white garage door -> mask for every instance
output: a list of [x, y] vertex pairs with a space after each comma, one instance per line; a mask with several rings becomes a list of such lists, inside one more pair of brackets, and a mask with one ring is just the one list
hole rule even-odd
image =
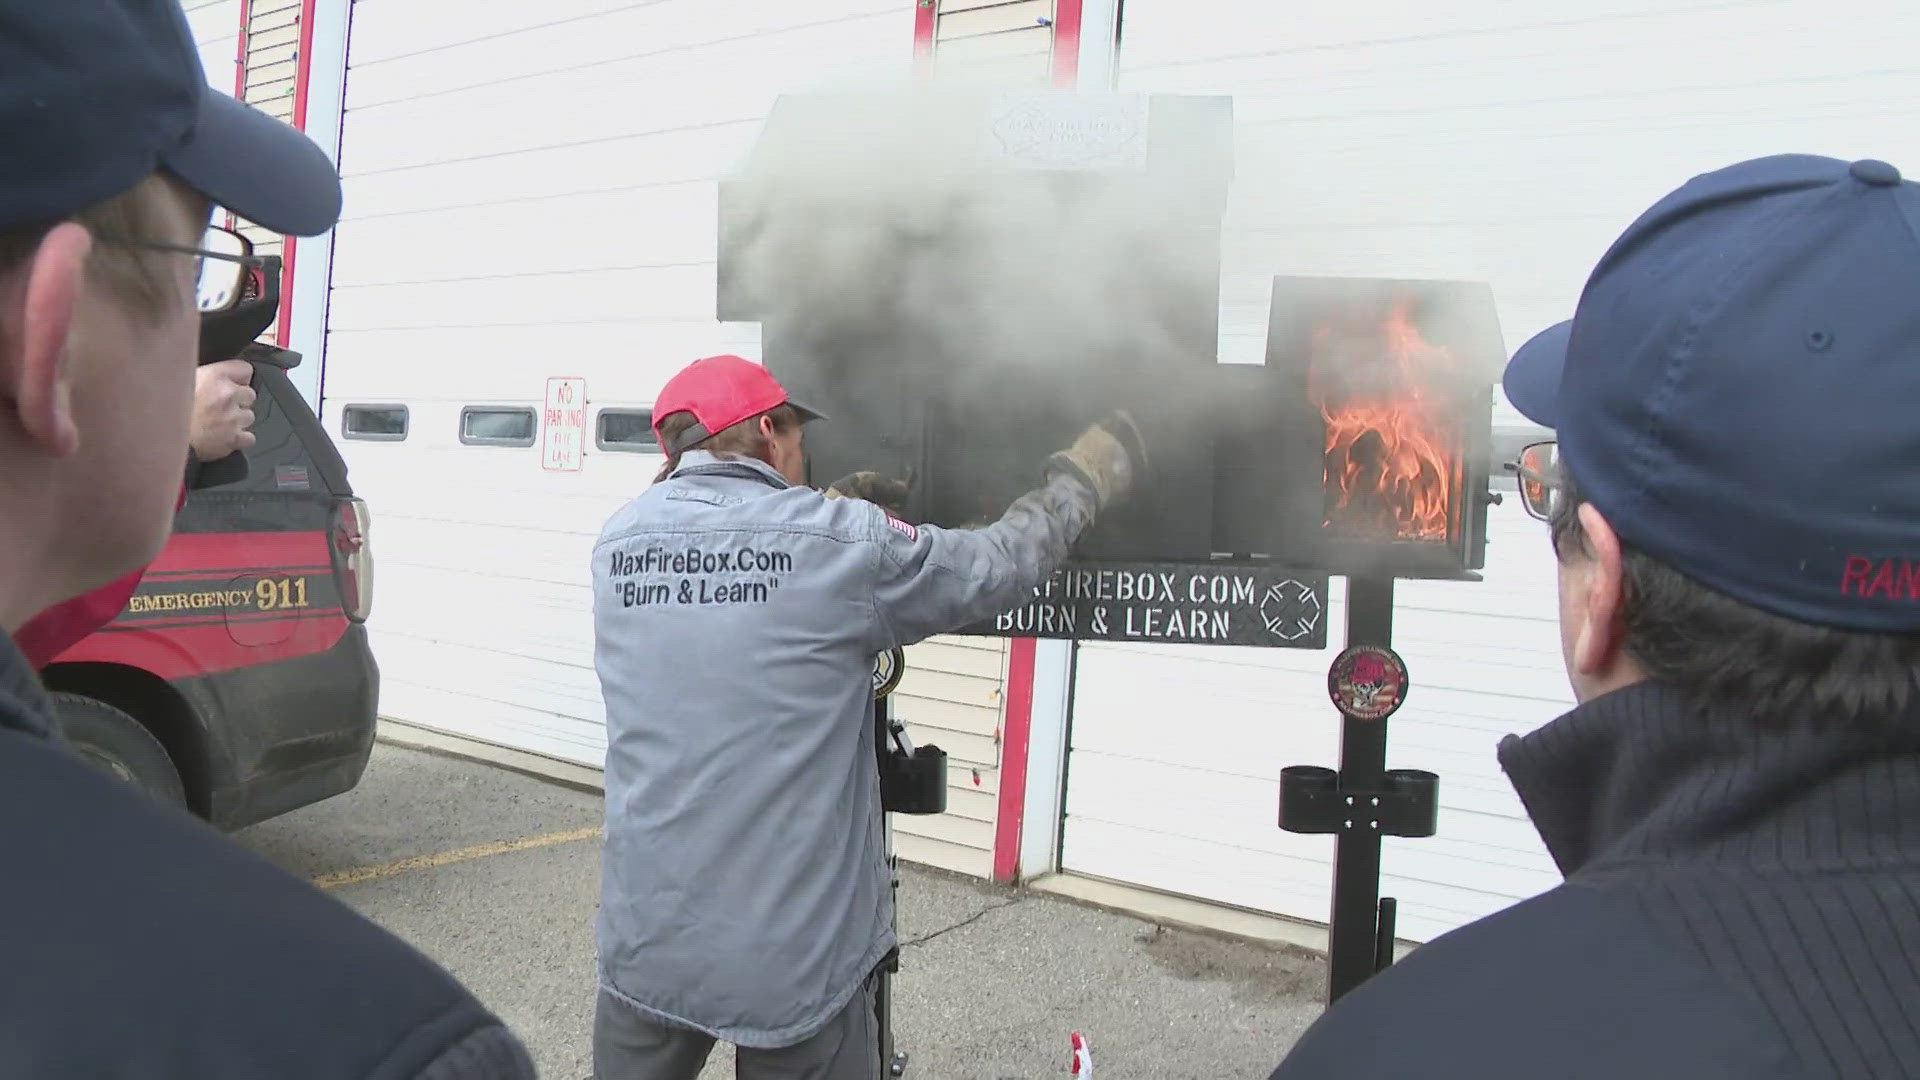
[[[379, 584], [370, 626], [383, 677], [384, 716], [565, 760], [598, 765], [604, 754], [604, 712], [592, 664], [588, 553], [605, 518], [650, 482], [661, 461], [643, 441], [656, 388], [689, 359], [727, 350], [758, 358], [758, 327], [715, 322], [717, 178], [736, 166], [778, 94], [904, 76], [912, 62], [914, 5], [896, 0], [671, 0], [642, 4], [613, 0], [364, 0], [354, 5], [341, 157], [347, 203], [334, 258], [322, 411], [372, 509]], [[919, 739], [947, 747], [954, 765], [949, 814], [901, 822], [903, 854], [956, 869], [984, 874], [990, 855], [997, 781], [1002, 642], [936, 642], [914, 648], [899, 710]], [[547, 455], [549, 387], [584, 427], [582, 453]]]
[[[1570, 312], [1588, 268], [1631, 217], [1690, 174], [1758, 154], [1797, 151], [1920, 163], [1914, 115], [1920, 80], [1905, 44], [1920, 30], [1920, 15], [1906, 8], [1867, 35], [1824, 0], [1738, 5], [1627, 0], [1519, 5], [1482, 0], [1440, 7], [1378, 0], [1335, 6], [1260, 5], [1228, 0], [1130, 0], [1124, 11], [1121, 90], [1234, 94], [1238, 160], [1223, 272], [1222, 359], [1260, 362], [1274, 274], [1458, 278], [1491, 282], [1509, 347]], [[1324, 695], [1327, 654], [1085, 645], [1078, 664], [1062, 853], [1069, 869], [1316, 921], [1326, 919], [1332, 838], [1285, 835], [1275, 827], [1278, 769], [1289, 764], [1335, 764], [1339, 723]], [[1493, 758], [1497, 738], [1545, 722], [1570, 702], [1555, 643], [1553, 566], [1540, 529], [1511, 501], [1493, 511], [1485, 584], [1401, 583], [1394, 640], [1410, 666], [1415, 689], [1392, 723], [1390, 764], [1441, 773], [1440, 836], [1387, 844], [1383, 892], [1401, 897], [1400, 933], [1420, 941], [1548, 886], [1558, 879]]]

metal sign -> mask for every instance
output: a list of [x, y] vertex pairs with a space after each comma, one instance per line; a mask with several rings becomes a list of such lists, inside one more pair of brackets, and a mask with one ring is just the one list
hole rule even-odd
[[1036, 588], [1030, 601], [997, 617], [957, 631], [965, 635], [1321, 649], [1326, 645], [1325, 615], [1328, 576], [1278, 567], [1181, 563], [1070, 563]]
[[1338, 655], [1329, 669], [1328, 688], [1332, 701], [1344, 716], [1358, 720], [1383, 720], [1397, 710], [1405, 699], [1409, 683], [1405, 662], [1389, 647], [1370, 645], [1356, 645], [1348, 648]]
[[985, 159], [1020, 169], [1088, 171], [1144, 170], [1149, 160], [1148, 101], [1143, 95], [1053, 91], [1029, 91], [1001, 94], [991, 104], [983, 146]]
[[585, 429], [586, 403], [585, 379], [554, 377], [547, 380], [543, 418], [542, 467], [549, 471], [579, 471], [582, 467]]

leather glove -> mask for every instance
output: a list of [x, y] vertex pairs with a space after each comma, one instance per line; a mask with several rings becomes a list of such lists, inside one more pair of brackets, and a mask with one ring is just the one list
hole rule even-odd
[[1095, 495], [1097, 507], [1103, 509], [1125, 498], [1149, 465], [1144, 443], [1137, 425], [1124, 409], [1107, 414], [1084, 431], [1069, 448], [1054, 454], [1048, 459], [1049, 469], [1069, 472], [1088, 485]]
[[904, 516], [911, 482], [890, 478], [873, 471], [859, 471], [842, 478], [828, 487], [824, 493], [827, 498], [855, 498], [871, 502], [879, 506], [890, 515], [898, 518]]

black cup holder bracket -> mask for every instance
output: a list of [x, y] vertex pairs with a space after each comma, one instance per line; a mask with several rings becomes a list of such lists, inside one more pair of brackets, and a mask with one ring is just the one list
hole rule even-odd
[[1386, 769], [1379, 787], [1343, 787], [1337, 770], [1319, 766], [1294, 766], [1281, 769], [1278, 827], [1286, 831], [1304, 834], [1330, 834], [1351, 833], [1416, 838], [1434, 836], [1437, 830], [1437, 774], [1419, 769]]

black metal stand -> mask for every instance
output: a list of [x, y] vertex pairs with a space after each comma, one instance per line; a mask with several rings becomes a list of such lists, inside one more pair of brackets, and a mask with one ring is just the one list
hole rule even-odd
[[[947, 754], [932, 743], [915, 749], [902, 724], [893, 717], [890, 696], [904, 674], [904, 652], [896, 648], [875, 658], [873, 713], [875, 750], [884, 848], [891, 888], [893, 892], [896, 929], [900, 880], [892, 826], [893, 813], [924, 815], [943, 813], [947, 805]], [[900, 950], [896, 947], [880, 962], [875, 974], [875, 1004], [880, 1060], [892, 1077], [904, 1076], [909, 1056], [896, 1048], [892, 1023], [892, 978], [901, 968]]]
[[[898, 893], [899, 887], [898, 858], [894, 847], [891, 814], [884, 795], [890, 774], [889, 760], [895, 726], [889, 696], [876, 696], [873, 703], [876, 756], [881, 778], [882, 804], [882, 824], [890, 884], [894, 897], [895, 924], [897, 929]], [[892, 1023], [892, 981], [900, 966], [900, 950], [896, 947], [881, 961], [875, 976], [875, 1004], [880, 1060], [892, 1078], [904, 1076], [909, 1056], [896, 1048]]]
[[[1348, 717], [1343, 718], [1340, 769], [1298, 765], [1282, 769], [1279, 826], [1290, 832], [1337, 834], [1329, 938], [1328, 1005], [1392, 962], [1396, 903], [1379, 897], [1382, 836], [1424, 837], [1435, 834], [1437, 821], [1437, 775], [1422, 770], [1386, 770], [1387, 720]], [[1394, 583], [1392, 578], [1349, 578], [1347, 601], [1347, 644], [1391, 647]]]

